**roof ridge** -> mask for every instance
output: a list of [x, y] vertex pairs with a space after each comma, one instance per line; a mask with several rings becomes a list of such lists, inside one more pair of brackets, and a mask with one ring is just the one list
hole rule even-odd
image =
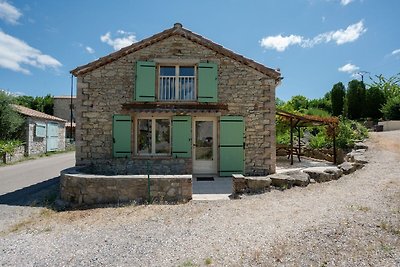
[[139, 50], [174, 35], [178, 35], [214, 51], [231, 58], [273, 78], [276, 80], [280, 80], [281, 76], [280, 72], [271, 68], [265, 66], [251, 59], [247, 58], [224, 47], [206, 38], [201, 35], [184, 28], [181, 23], [175, 23], [173, 27], [165, 30], [121, 49], [87, 64], [77, 67], [69, 72], [75, 76], [77, 76], [89, 72], [116, 60], [124, 56]]
[[59, 121], [65, 122], [67, 121], [58, 117], [41, 112], [24, 106], [15, 104], [12, 104], [12, 105], [16, 110], [17, 112], [27, 116], [45, 119]]

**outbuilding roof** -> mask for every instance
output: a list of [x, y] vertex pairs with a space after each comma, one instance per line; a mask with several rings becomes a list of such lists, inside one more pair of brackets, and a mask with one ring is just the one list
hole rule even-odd
[[281, 75], [279, 71], [265, 66], [232, 51], [201, 36], [186, 29], [179, 23], [175, 23], [173, 27], [163, 31], [148, 38], [142, 40], [108, 55], [97, 60], [82, 66], [80, 66], [70, 71], [75, 76], [79, 76], [94, 70], [129, 54], [149, 46], [172, 36], [180, 36], [230, 58], [250, 67], [278, 81], [281, 81]]
[[46, 114], [23, 106], [17, 105], [13, 105], [14, 109], [19, 113], [26, 116], [38, 118], [48, 120], [63, 122], [66, 122], [66, 120], [61, 119], [61, 118]]

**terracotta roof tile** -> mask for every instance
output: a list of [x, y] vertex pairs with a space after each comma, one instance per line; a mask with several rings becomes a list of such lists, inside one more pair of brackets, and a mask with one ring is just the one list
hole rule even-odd
[[242, 56], [211, 41], [198, 34], [192, 32], [182, 27], [181, 23], [176, 23], [173, 28], [168, 29], [133, 44], [90, 63], [76, 68], [70, 71], [74, 76], [78, 76], [84, 74], [116, 60], [124, 56], [137, 51], [172, 36], [180, 36], [194, 42], [206, 47], [218, 53], [233, 59], [273, 78], [278, 81], [281, 79], [281, 75], [279, 71], [265, 66], [252, 60]]
[[14, 109], [19, 113], [26, 116], [39, 118], [49, 120], [64, 122], [66, 122], [66, 121], [60, 118], [50, 115], [34, 110], [23, 106], [17, 105], [13, 105]]

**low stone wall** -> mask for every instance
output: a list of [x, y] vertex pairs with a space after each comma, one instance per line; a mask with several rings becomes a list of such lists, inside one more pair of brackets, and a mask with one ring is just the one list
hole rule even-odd
[[246, 176], [246, 177], [241, 174], [232, 174], [232, 187], [233, 195], [241, 194], [245, 193], [250, 194], [262, 193], [268, 191], [270, 187], [271, 183], [271, 179], [266, 176]]
[[[89, 174], [80, 173], [81, 169], [76, 167], [65, 170], [61, 172], [60, 188], [61, 192], [61, 199], [74, 205], [86, 205], [116, 203], [130, 202], [131, 201], [142, 202], [148, 200], [148, 179], [146, 175], [116, 175], [112, 176]], [[150, 175], [150, 201], [182, 202], [186, 202], [192, 199], [192, 175]]]
[[3, 163], [9, 163], [18, 161], [24, 158], [25, 156], [25, 146], [21, 146], [17, 148], [16, 148], [13, 154], [7, 154], [9, 153], [3, 154], [3, 160], [2, 158]]
[[378, 125], [383, 125], [383, 131], [389, 131], [396, 130], [400, 130], [400, 120], [395, 120], [391, 121], [386, 121], [378, 122]]

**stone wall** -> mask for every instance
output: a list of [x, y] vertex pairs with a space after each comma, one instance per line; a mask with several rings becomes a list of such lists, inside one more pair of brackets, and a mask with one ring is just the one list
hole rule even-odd
[[[29, 117], [27, 118], [26, 135], [26, 156], [42, 154], [47, 152], [46, 145], [47, 141], [46, 137], [35, 137], [35, 124], [38, 123], [46, 124], [46, 128], [48, 122], [54, 122], [47, 120]], [[58, 122], [58, 147], [57, 151], [65, 151], [65, 122]]]
[[[130, 114], [134, 117], [135, 113], [122, 110], [122, 104], [133, 102], [135, 83], [135, 63], [139, 60], [147, 60], [162, 59], [181, 60], [185, 59], [214, 62], [218, 64], [218, 101], [228, 105], [228, 111], [223, 111], [218, 114], [208, 114], [213, 116], [226, 115], [239, 115], [244, 116], [246, 129], [245, 140], [246, 145], [245, 154], [245, 172], [249, 175], [263, 175], [275, 172], [275, 80], [247, 66], [196, 43], [190, 41], [180, 36], [173, 36], [116, 60], [83, 75], [78, 77], [77, 86], [77, 98], [76, 153], [77, 165], [87, 165], [98, 166], [106, 164], [119, 164], [116, 160], [112, 159], [112, 114]], [[174, 163], [178, 164], [177, 171], [183, 170], [175, 174], [192, 173], [188, 166], [191, 162], [187, 160]], [[128, 164], [135, 165], [136, 160], [128, 160]], [[162, 164], [166, 161], [157, 161]]]
[[[135, 201], [140, 203], [148, 200], [148, 180], [147, 175], [120, 175], [114, 176], [96, 175], [79, 173], [79, 168], [72, 168], [63, 171], [61, 174], [60, 186], [61, 194], [61, 199], [72, 204], [79, 205], [85, 205], [117, 203], [121, 203]], [[192, 175], [150, 175], [150, 201], [165, 202], [186, 202], [192, 199]]]
[[2, 161], [4, 163], [10, 163], [18, 161], [24, 158], [25, 154], [25, 146], [23, 145], [15, 149], [15, 151], [11, 154], [6, 153], [1, 156], [3, 156]]
[[[53, 97], [54, 103], [54, 116], [61, 118], [69, 122], [71, 121], [71, 117], [70, 110], [71, 99], [70, 96], [55, 96]], [[73, 123], [75, 120], [75, 111], [76, 99], [74, 96], [72, 100], [73, 106]]]

